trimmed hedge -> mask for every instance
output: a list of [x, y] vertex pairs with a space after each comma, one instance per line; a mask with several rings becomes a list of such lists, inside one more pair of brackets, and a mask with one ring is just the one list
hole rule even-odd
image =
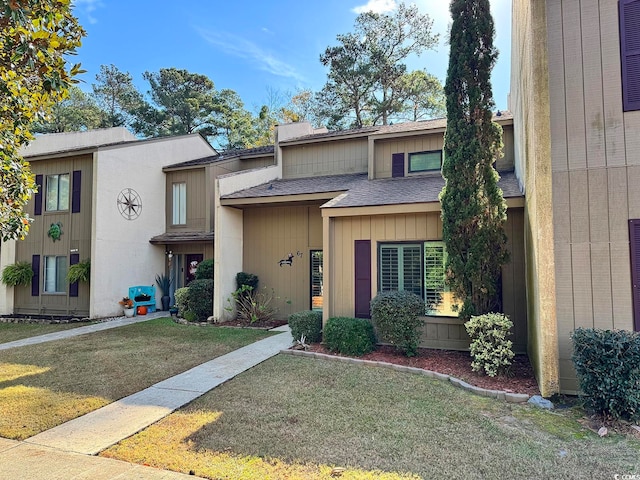
[[622, 330], [607, 330], [578, 328], [572, 334], [574, 354], [572, 358], [582, 392], [585, 396], [586, 404], [597, 412], [618, 419], [640, 419], [640, 333]]
[[328, 320], [324, 329], [324, 340], [329, 351], [335, 351], [347, 355], [360, 356], [375, 350], [376, 339], [373, 327], [370, 321], [364, 319], [360, 319], [344, 317], [333, 317]]
[[303, 335], [307, 343], [319, 343], [322, 339], [322, 312], [318, 311], [302, 311], [291, 314], [288, 318], [288, 322], [294, 340], [300, 340]]
[[189, 291], [188, 287], [182, 287], [175, 290], [174, 294], [175, 300], [175, 305], [178, 309], [178, 315], [185, 318], [185, 314], [188, 310], [188, 291]]
[[199, 263], [196, 270], [195, 275], [195, 279], [208, 279], [213, 280], [214, 276], [214, 272], [213, 268], [214, 264], [214, 259], [206, 259]]
[[205, 322], [213, 313], [213, 280], [209, 279], [201, 279], [197, 280], [194, 280], [189, 284], [187, 298], [187, 307], [188, 311], [193, 312], [199, 322]]
[[512, 322], [506, 315], [499, 313], [489, 313], [473, 317], [465, 323], [465, 328], [471, 339], [470, 352], [473, 359], [471, 366], [474, 371], [482, 371], [490, 377], [494, 377], [499, 374], [505, 373], [506, 369], [511, 365], [514, 354], [512, 350], [512, 341], [507, 339], [513, 326]]
[[418, 295], [407, 291], [388, 291], [379, 293], [371, 302], [371, 310], [372, 322], [379, 337], [383, 340], [393, 345], [406, 356], [415, 356], [420, 342], [420, 329], [424, 323], [423, 316], [425, 312], [425, 303]]
[[236, 276], [236, 283], [237, 289], [241, 289], [243, 285], [250, 286], [252, 290], [256, 290], [259, 282], [259, 279], [257, 275], [245, 272], [238, 272]]

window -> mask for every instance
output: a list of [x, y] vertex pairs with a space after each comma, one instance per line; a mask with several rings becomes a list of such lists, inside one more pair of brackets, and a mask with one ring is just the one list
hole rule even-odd
[[442, 150], [437, 150], [435, 151], [430, 151], [413, 153], [409, 153], [409, 173], [434, 171], [438, 171], [441, 169], [442, 161]]
[[386, 291], [403, 290], [415, 293], [425, 300], [425, 314], [436, 316], [459, 316], [453, 309], [455, 302], [445, 283], [445, 269], [446, 255], [444, 243], [439, 241], [399, 244], [379, 244], [379, 275], [379, 291]]
[[46, 180], [46, 211], [61, 211], [69, 209], [69, 174], [58, 174], [54, 175], [47, 175]]
[[323, 305], [323, 250], [311, 250], [310, 254], [311, 262], [311, 309], [322, 311]]
[[67, 262], [67, 257], [63, 256], [44, 256], [44, 293], [66, 293], [66, 288]]
[[619, 0], [619, 7], [622, 75], [623, 107], [624, 111], [640, 110], [640, 0]]
[[173, 225], [186, 225], [186, 183], [173, 183]]

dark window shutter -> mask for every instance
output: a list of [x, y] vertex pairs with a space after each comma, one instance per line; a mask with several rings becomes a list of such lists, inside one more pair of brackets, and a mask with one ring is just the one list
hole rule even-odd
[[629, 220], [630, 234], [630, 244], [632, 279], [632, 292], [633, 300], [634, 322], [634, 331], [640, 331], [640, 222], [639, 218], [634, 220]]
[[32, 255], [32, 265], [33, 275], [31, 285], [31, 296], [39, 296], [40, 274], [40, 255]]
[[371, 240], [355, 240], [355, 318], [370, 318], [371, 284]]
[[620, 34], [621, 50], [622, 76], [623, 106], [624, 111], [640, 110], [640, 0], [619, 0], [619, 7]]
[[404, 163], [404, 157], [405, 157], [404, 153], [393, 153], [392, 156], [392, 177], [404, 177], [405, 166]]
[[81, 171], [77, 170], [73, 171], [72, 184], [72, 213], [80, 213], [81, 189]]
[[43, 191], [43, 175], [40, 174], [35, 176], [35, 181], [37, 188], [37, 192], [34, 196], [34, 215], [42, 215]]
[[[69, 289], [69, 296], [72, 297], [78, 297], [78, 282], [75, 282], [70, 284]], [[72, 265], [79, 263], [79, 254], [70, 254], [70, 259], [69, 264]]]

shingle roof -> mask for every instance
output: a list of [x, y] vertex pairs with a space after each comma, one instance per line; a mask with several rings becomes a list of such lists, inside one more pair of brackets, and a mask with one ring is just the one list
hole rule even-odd
[[152, 237], [149, 242], [153, 244], [173, 244], [178, 243], [201, 242], [212, 242], [214, 238], [214, 232], [170, 232]]
[[277, 180], [254, 187], [229, 194], [221, 197], [222, 199], [255, 198], [317, 193], [336, 192], [346, 191], [358, 184], [367, 181], [367, 173], [359, 173], [357, 174], [349, 174], [292, 179], [283, 179]]
[[[334, 137], [361, 135], [380, 135], [390, 133], [396, 133], [417, 131], [437, 129], [446, 127], [446, 118], [441, 118], [437, 119], [425, 120], [414, 122], [403, 122], [392, 125], [378, 126], [369, 126], [353, 129], [342, 130], [308, 135], [288, 139], [282, 142], [282, 144], [306, 141], [328, 139]], [[499, 114], [494, 114], [493, 119], [495, 121], [512, 119], [514, 115], [509, 111], [500, 111]]]
[[[321, 208], [333, 208], [390, 205], [401, 204], [438, 202], [438, 196], [444, 185], [444, 179], [439, 175], [421, 176], [380, 179], [360, 182], [347, 192], [325, 203]], [[502, 189], [505, 198], [523, 196], [519, 186], [518, 180], [513, 172], [501, 173], [499, 185]]]
[[267, 145], [269, 146], [264, 146], [247, 149], [242, 149], [228, 150], [220, 154], [187, 161], [174, 164], [164, 167], [166, 169], [205, 165], [221, 161], [245, 156], [264, 155], [274, 154], [274, 145]]

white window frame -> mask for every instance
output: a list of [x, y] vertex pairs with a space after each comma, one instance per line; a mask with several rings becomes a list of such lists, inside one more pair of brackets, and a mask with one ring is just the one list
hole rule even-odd
[[[69, 173], [65, 173], [59, 174], [46, 175], [45, 196], [45, 211], [50, 212], [61, 211], [65, 211], [69, 210], [70, 184], [70, 177]], [[66, 196], [62, 191], [61, 184], [64, 183], [61, 179], [66, 179]]]
[[43, 269], [44, 276], [43, 287], [43, 293], [48, 294], [57, 294], [66, 293], [67, 289], [67, 285], [66, 276], [68, 268], [68, 258], [65, 256], [58, 256], [53, 255], [49, 256], [44, 256]]
[[[378, 291], [404, 290], [408, 278], [411, 284], [415, 284], [415, 278], [411, 278], [417, 272], [405, 272], [408, 266], [415, 264], [417, 249], [420, 253], [420, 285], [409, 289], [425, 300], [425, 315], [434, 316], [458, 316], [453, 311], [442, 311], [434, 305], [441, 300], [440, 296], [449, 293], [449, 288], [446, 284], [445, 277], [446, 252], [444, 242], [440, 241], [422, 241], [405, 243], [391, 242], [378, 242]], [[440, 273], [442, 280], [434, 290], [428, 279], [433, 268], [437, 268]], [[437, 260], [435, 265], [428, 251], [432, 247], [442, 248], [441, 262]], [[392, 257], [395, 250], [395, 256], [396, 266], [390, 265], [385, 269], [385, 261]], [[385, 279], [385, 275], [392, 277]]]
[[186, 225], [187, 211], [186, 186], [186, 182], [173, 183], [172, 190], [172, 225]]

